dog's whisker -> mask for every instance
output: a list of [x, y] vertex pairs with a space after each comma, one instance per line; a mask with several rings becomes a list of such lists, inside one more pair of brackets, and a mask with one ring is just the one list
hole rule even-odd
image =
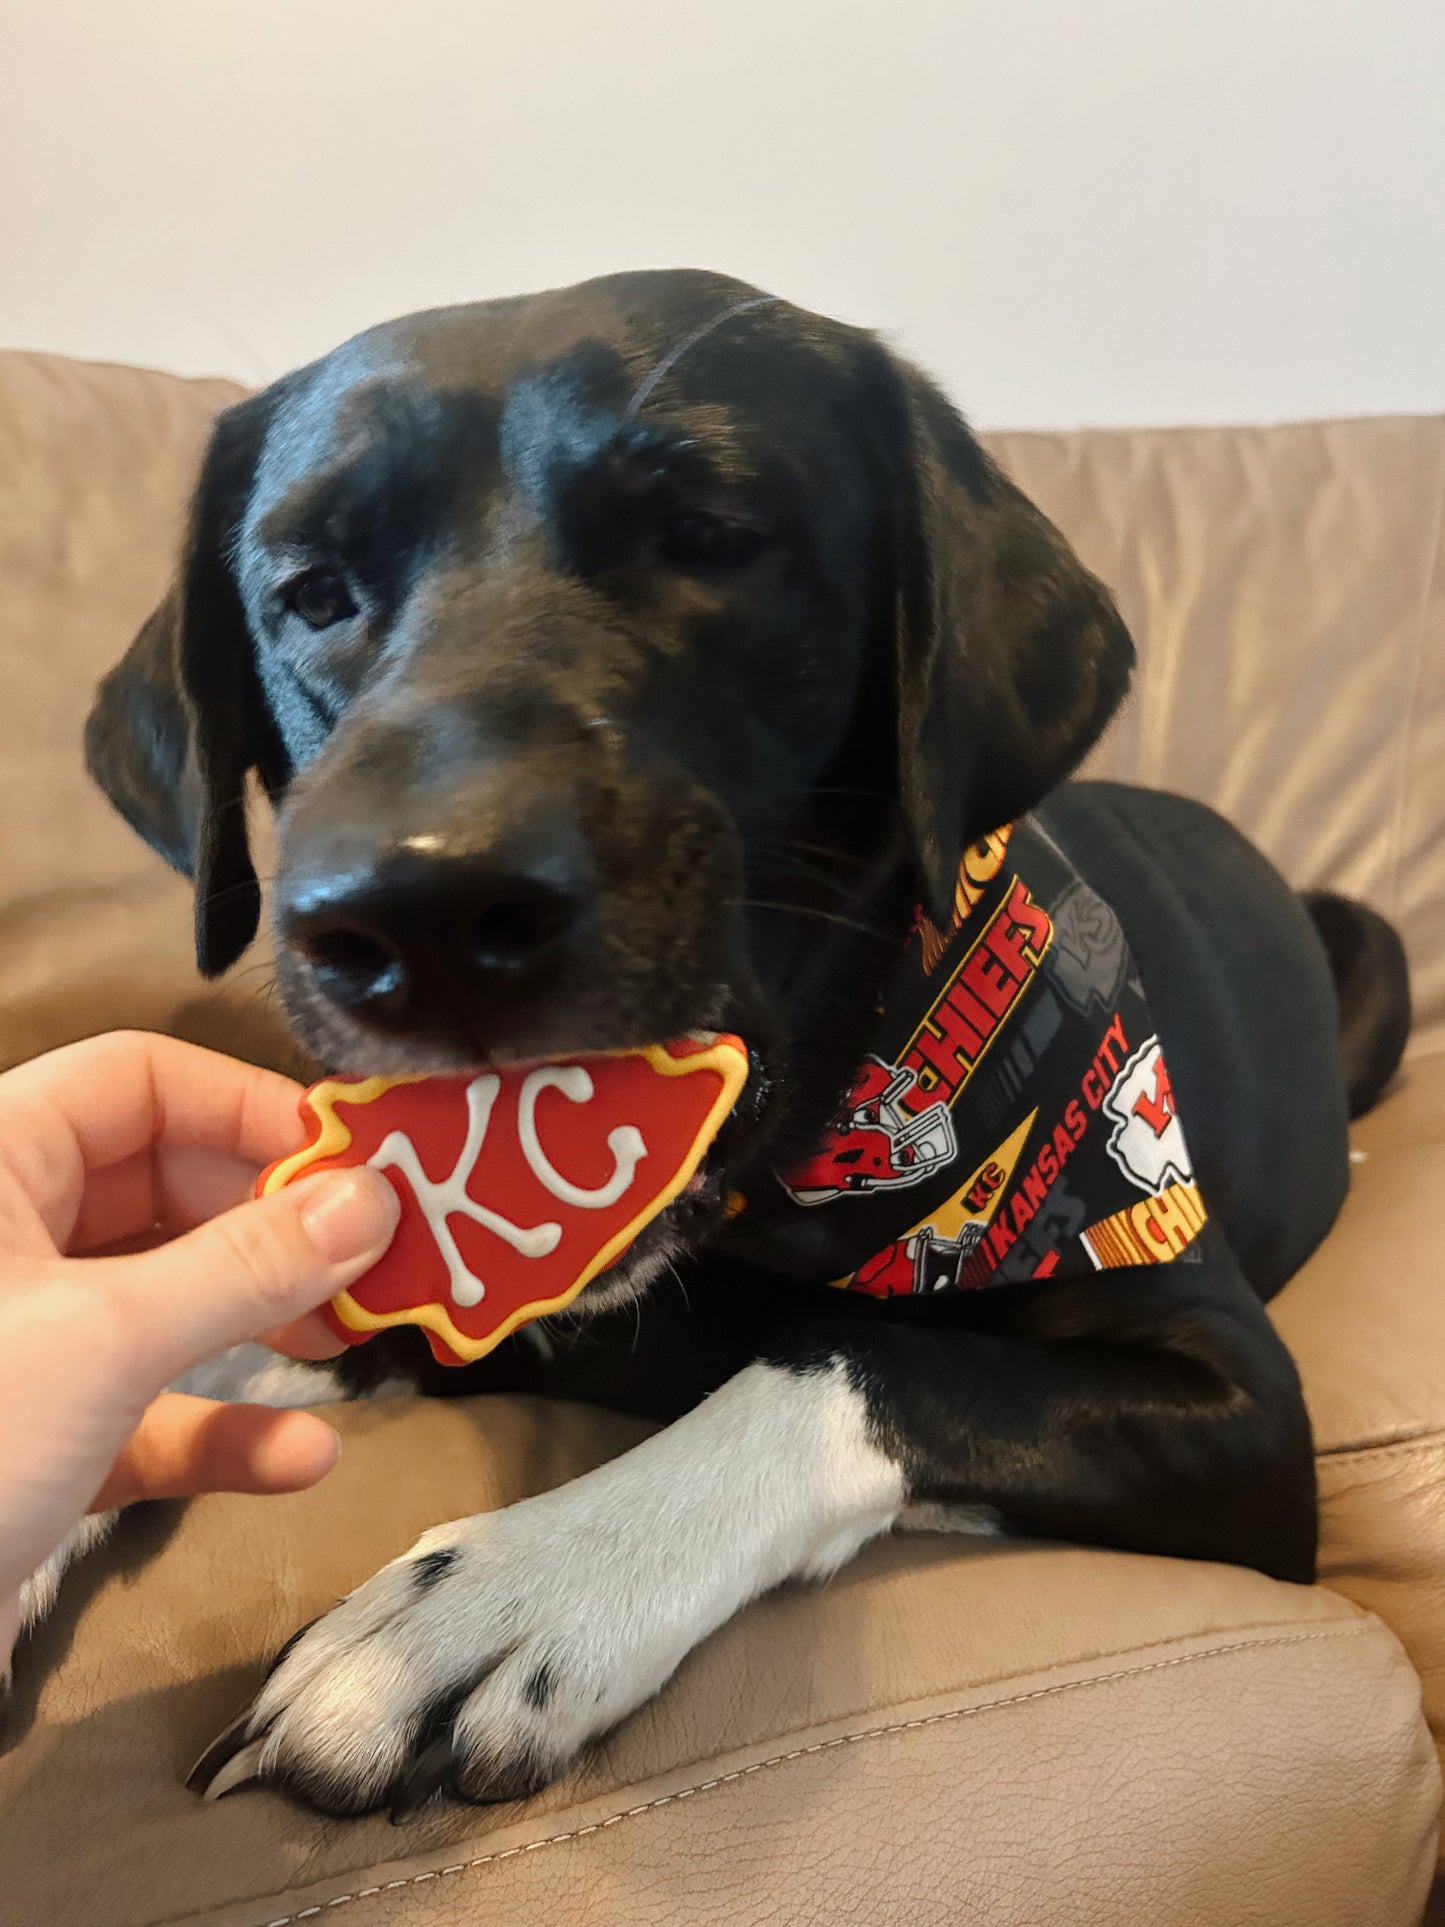
[[262, 957], [234, 969], [228, 976], [228, 982], [234, 986], [246, 985], [249, 979], [264, 977], [267, 983], [275, 984], [274, 968], [271, 959]]
[[795, 880], [807, 883], [841, 898], [851, 898], [856, 896], [867, 867], [861, 864], [854, 872], [835, 872], [820, 864], [786, 851], [777, 851], [762, 857], [750, 869], [746, 877], [750, 883], [765, 886], [773, 882], [784, 887]]
[[669, 1273], [676, 1284], [681, 1295], [686, 1309], [691, 1313], [691, 1301], [685, 1280], [681, 1271], [674, 1261], [668, 1260], [663, 1268]]
[[206, 892], [198, 901], [204, 909], [213, 908], [231, 897], [258, 889], [264, 891], [272, 887], [275, 881], [274, 875], [259, 875], [253, 880], [249, 879]]
[[897, 932], [884, 929], [841, 914], [798, 903], [780, 903], [748, 898], [732, 899], [727, 907], [807, 918], [849, 929], [878, 941], [888, 943], [896, 940]]
[[249, 797], [243, 792], [232, 796], [217, 796], [208, 800], [208, 809], [218, 816], [238, 810], [246, 810], [249, 805]]
[[849, 892], [851, 880], [841, 877], [832, 876], [819, 866], [797, 859], [778, 859], [760, 867], [756, 874], [756, 880], [765, 883], [770, 880], [785, 884], [794, 879], [809, 882], [840, 895]]
[[856, 870], [869, 868], [873, 859], [869, 854], [846, 848], [840, 848], [824, 843], [797, 838], [788, 838], [777, 846], [780, 852], [786, 854], [796, 852], [823, 857], [840, 868], [851, 867]]

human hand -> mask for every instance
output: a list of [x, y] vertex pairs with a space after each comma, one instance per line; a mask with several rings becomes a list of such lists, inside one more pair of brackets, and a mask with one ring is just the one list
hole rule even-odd
[[339, 1349], [314, 1309], [376, 1263], [396, 1228], [398, 1202], [387, 1180], [367, 1169], [321, 1174], [258, 1201], [251, 1196], [258, 1171], [296, 1143], [298, 1087], [282, 1077], [157, 1035], [117, 1032], [63, 1048], [0, 1076], [0, 1620], [0, 1668], [15, 1634], [19, 1586], [86, 1512], [145, 1498], [219, 1490], [274, 1492], [301, 1489], [326, 1475], [340, 1446], [334, 1431], [315, 1415], [169, 1394], [163, 1389], [183, 1371], [234, 1344], [259, 1337], [296, 1357], [322, 1357]]

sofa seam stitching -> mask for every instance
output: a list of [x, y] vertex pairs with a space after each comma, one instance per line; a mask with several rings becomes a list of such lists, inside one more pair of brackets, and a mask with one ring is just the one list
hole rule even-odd
[[1365, 1445], [1334, 1449], [1324, 1449], [1316, 1454], [1317, 1462], [1323, 1465], [1344, 1463], [1349, 1460], [1384, 1456], [1390, 1454], [1401, 1455], [1428, 1450], [1439, 1450], [1445, 1440], [1445, 1429], [1435, 1429], [1394, 1439], [1384, 1439]]
[[1373, 1621], [1300, 1633], [1276, 1635], [1225, 1644], [1132, 1667], [1034, 1689], [1021, 1694], [872, 1727], [786, 1751], [616, 1813], [600, 1821], [453, 1864], [337, 1895], [292, 1913], [258, 1923], [258, 1927], [295, 1927], [343, 1905], [509, 1860], [549, 1847], [568, 1843], [605, 1831], [627, 1820], [674, 1805], [699, 1794], [738, 1782], [762, 1771], [866, 1741], [919, 1730], [1060, 1695], [1083, 1688], [1110, 1685], [1190, 1663], [1268, 1648], [1362, 1635], [1373, 1630]]

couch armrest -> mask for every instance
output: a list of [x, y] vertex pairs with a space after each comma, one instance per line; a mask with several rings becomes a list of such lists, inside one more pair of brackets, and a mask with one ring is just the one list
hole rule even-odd
[[1363, 1159], [1354, 1166], [1351, 1196], [1329, 1240], [1273, 1304], [1274, 1320], [1298, 1361], [1315, 1428], [1321, 1503], [1321, 1580], [1383, 1618], [1401, 1639], [1424, 1682], [1424, 1708], [1445, 1759], [1445, 1344], [1445, 1270], [1439, 1216], [1445, 1193], [1445, 1054], [1411, 1059], [1396, 1089], [1352, 1134]]

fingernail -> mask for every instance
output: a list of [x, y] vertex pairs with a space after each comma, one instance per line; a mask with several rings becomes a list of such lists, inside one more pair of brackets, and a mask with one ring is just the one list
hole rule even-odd
[[318, 1254], [333, 1266], [348, 1263], [389, 1242], [399, 1220], [400, 1206], [394, 1189], [380, 1174], [366, 1170], [351, 1170], [325, 1174], [316, 1180], [300, 1211], [301, 1222]]

